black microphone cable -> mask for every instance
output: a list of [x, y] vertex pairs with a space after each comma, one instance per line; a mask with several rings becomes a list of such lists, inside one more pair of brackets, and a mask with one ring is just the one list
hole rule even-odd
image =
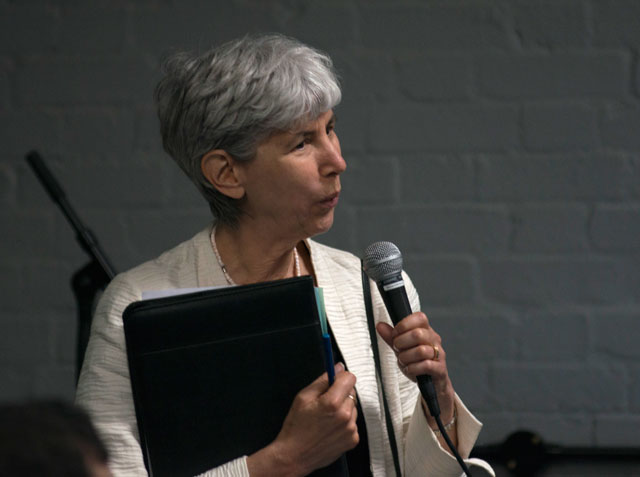
[[[402, 256], [398, 248], [392, 242], [377, 242], [370, 245], [364, 252], [363, 263], [365, 272], [377, 285], [394, 326], [405, 317], [412, 313], [402, 278]], [[466, 475], [471, 476], [470, 471], [448, 435], [440, 417], [440, 410], [434, 385], [430, 375], [422, 375], [417, 377], [418, 386], [430, 413], [435, 419], [440, 432], [451, 451]]]

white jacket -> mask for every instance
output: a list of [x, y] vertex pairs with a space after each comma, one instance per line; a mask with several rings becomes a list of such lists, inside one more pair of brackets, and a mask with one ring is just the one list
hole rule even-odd
[[[141, 299], [142, 291], [225, 285], [226, 281], [211, 247], [210, 226], [192, 238], [158, 257], [116, 277], [102, 296], [93, 320], [91, 335], [77, 390], [76, 402], [89, 412], [111, 455], [110, 468], [115, 476], [146, 476], [139, 440], [129, 376], [123, 329], [122, 314], [128, 304]], [[366, 423], [373, 476], [394, 476], [394, 468], [379, 391], [376, 382], [374, 361], [367, 324], [362, 291], [359, 259], [351, 254], [307, 240], [318, 285], [323, 288], [328, 320], [347, 367], [357, 378], [356, 388]], [[417, 386], [399, 371], [393, 351], [379, 338], [383, 379], [405, 476], [460, 476], [462, 472], [456, 460], [442, 448], [428, 425], [419, 403]], [[458, 444], [461, 455], [467, 458], [482, 427], [456, 395]], [[208, 476], [249, 476], [244, 455], [204, 474]], [[371, 286], [375, 320], [391, 322], [376, 287]], [[419, 298], [410, 280], [405, 276], [408, 296], [413, 309], [419, 310]], [[481, 466], [494, 475], [489, 465], [478, 459], [467, 459], [469, 464]]]

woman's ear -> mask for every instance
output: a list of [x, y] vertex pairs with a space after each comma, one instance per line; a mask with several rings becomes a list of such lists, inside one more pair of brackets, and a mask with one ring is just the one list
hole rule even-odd
[[239, 176], [235, 161], [226, 151], [218, 149], [209, 152], [204, 155], [201, 160], [201, 170], [206, 179], [221, 193], [234, 199], [240, 199], [244, 196], [245, 191]]

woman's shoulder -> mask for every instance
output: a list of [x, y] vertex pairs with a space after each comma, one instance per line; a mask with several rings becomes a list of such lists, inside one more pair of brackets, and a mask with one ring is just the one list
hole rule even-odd
[[197, 269], [198, 257], [202, 252], [203, 244], [208, 243], [210, 228], [209, 226], [189, 239], [164, 252], [157, 257], [142, 263], [118, 275], [113, 281], [117, 284], [127, 284], [141, 290], [193, 287], [197, 285]]

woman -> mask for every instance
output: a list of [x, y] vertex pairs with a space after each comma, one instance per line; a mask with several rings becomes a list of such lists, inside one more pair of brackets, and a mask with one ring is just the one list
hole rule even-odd
[[[122, 310], [145, 290], [245, 284], [309, 274], [324, 290], [328, 319], [346, 368], [338, 364], [336, 382], [330, 387], [325, 374], [298, 393], [276, 439], [265, 448], [212, 470], [206, 475], [305, 475], [330, 463], [347, 450], [352, 475], [394, 475], [394, 466], [385, 430], [363, 300], [359, 260], [351, 254], [323, 246], [309, 239], [330, 229], [341, 190], [340, 175], [346, 168], [335, 129], [334, 109], [342, 95], [329, 57], [290, 38], [275, 35], [235, 40], [197, 57], [180, 54], [167, 61], [156, 95], [164, 147], [197, 186], [209, 204], [216, 222], [188, 241], [113, 280], [98, 306], [76, 399], [90, 411], [113, 455], [111, 466], [115, 475], [145, 475], [131, 394], [122, 327]], [[481, 426], [456, 396], [447, 372], [446, 355], [440, 339], [422, 312], [412, 313], [393, 329], [379, 294], [373, 289], [374, 314], [380, 339], [382, 373], [405, 475], [460, 475], [460, 468], [434, 429], [437, 425], [425, 412], [414, 381], [417, 375], [431, 374], [436, 385], [444, 424], [462, 454], [468, 456]], [[407, 277], [409, 296], [413, 310], [420, 309], [417, 294]]]

